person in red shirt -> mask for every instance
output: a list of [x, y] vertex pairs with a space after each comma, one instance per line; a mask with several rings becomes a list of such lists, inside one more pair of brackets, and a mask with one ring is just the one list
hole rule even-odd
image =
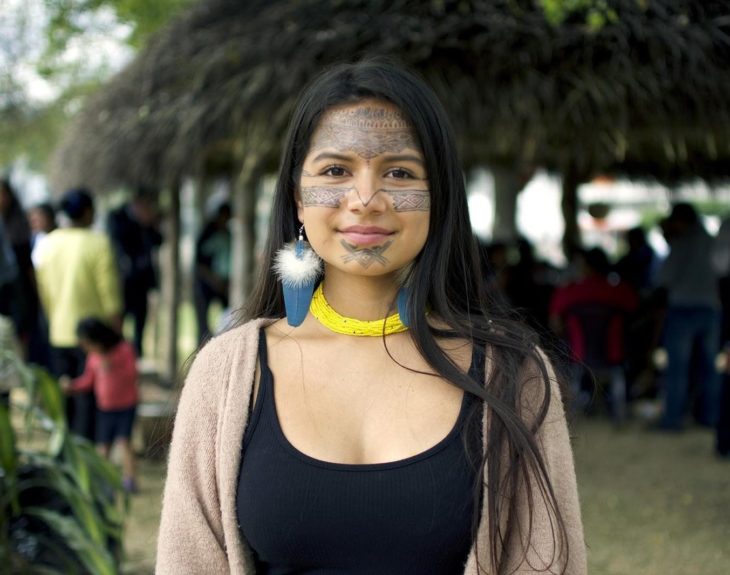
[[559, 288], [554, 292], [549, 309], [549, 319], [551, 328], [563, 337], [569, 346], [573, 361], [573, 389], [579, 407], [587, 408], [593, 393], [584, 389], [586, 368], [595, 375], [603, 373], [611, 382], [611, 412], [618, 422], [625, 416], [626, 386], [623, 365], [625, 357], [625, 325], [627, 317], [638, 308], [638, 295], [630, 285], [610, 277], [610, 264], [606, 255], [599, 247], [580, 253], [580, 278]]
[[131, 344], [123, 339], [118, 332], [102, 321], [96, 318], [86, 318], [78, 324], [77, 333], [81, 347], [87, 355], [84, 373], [75, 379], [63, 378], [61, 385], [67, 393], [80, 392], [94, 390], [97, 408], [96, 423], [96, 436], [97, 450], [108, 459], [113, 442], [118, 441], [122, 454], [123, 485], [128, 492], [136, 492], [135, 471], [135, 462], [130, 440], [138, 401], [138, 375], [136, 365], [136, 354]]

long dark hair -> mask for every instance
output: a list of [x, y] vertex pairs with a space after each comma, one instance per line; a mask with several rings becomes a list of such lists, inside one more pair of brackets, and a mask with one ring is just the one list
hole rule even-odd
[[31, 233], [29, 223], [26, 215], [15, 191], [9, 179], [5, 178], [0, 179], [0, 194], [5, 195], [7, 204], [5, 209], [0, 215], [4, 225], [9, 242], [17, 249], [21, 245], [30, 243]]
[[[291, 120], [274, 199], [268, 238], [260, 276], [240, 322], [258, 317], [283, 318], [285, 314], [282, 291], [272, 268], [273, 255], [286, 243], [295, 239], [298, 227], [295, 192], [312, 135], [325, 111], [334, 106], [372, 99], [393, 103], [411, 122], [425, 159], [431, 195], [430, 230], [425, 246], [414, 261], [406, 281], [412, 313], [410, 333], [420, 353], [437, 375], [484, 401], [490, 410], [489, 427], [481, 459], [480, 471], [487, 462], [486, 493], [491, 541], [491, 569], [500, 574], [515, 558], [506, 556], [510, 540], [531, 535], [535, 495], [541, 495], [553, 526], [554, 561], [567, 563], [568, 545], [567, 534], [535, 435], [546, 416], [551, 397], [548, 367], [536, 345], [537, 338], [522, 324], [512, 321], [486, 293], [469, 218], [463, 177], [450, 122], [435, 94], [420, 79], [393, 62], [379, 59], [335, 66], [317, 77], [303, 92]], [[490, 369], [486, 382], [472, 379], [443, 351], [436, 338], [464, 338], [488, 353]], [[527, 526], [519, 523], [517, 493], [523, 490], [528, 502]], [[475, 533], [480, 510], [481, 479], [475, 491]], [[430, 326], [425, 313], [426, 308], [448, 328]], [[542, 400], [525, 410], [525, 394], [535, 394]], [[539, 383], [525, 381], [526, 365]]]

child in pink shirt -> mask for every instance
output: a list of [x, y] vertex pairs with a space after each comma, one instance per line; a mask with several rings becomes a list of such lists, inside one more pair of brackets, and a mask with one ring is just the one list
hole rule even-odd
[[131, 344], [124, 340], [119, 333], [103, 322], [95, 318], [88, 318], [81, 321], [76, 329], [80, 346], [87, 354], [85, 369], [82, 375], [72, 380], [66, 378], [62, 385], [68, 393], [94, 390], [97, 408], [96, 421], [96, 436], [97, 450], [108, 459], [113, 442], [118, 441], [122, 454], [123, 481], [125, 489], [130, 492], [136, 491], [134, 456], [130, 441], [138, 400], [136, 356]]

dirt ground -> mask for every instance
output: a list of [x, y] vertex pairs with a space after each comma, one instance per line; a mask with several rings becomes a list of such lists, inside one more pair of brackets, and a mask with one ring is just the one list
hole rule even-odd
[[[606, 420], [581, 420], [572, 427], [574, 448], [589, 560], [589, 572], [593, 575], [724, 575], [730, 562], [730, 461], [721, 461], [714, 457], [712, 449], [712, 432], [702, 429], [693, 429], [680, 435], [665, 435], [647, 432], [636, 422], [617, 432]], [[165, 469], [164, 459], [144, 460], [140, 461], [140, 492], [133, 499], [125, 536], [126, 559], [124, 574], [153, 574], [160, 505]]]

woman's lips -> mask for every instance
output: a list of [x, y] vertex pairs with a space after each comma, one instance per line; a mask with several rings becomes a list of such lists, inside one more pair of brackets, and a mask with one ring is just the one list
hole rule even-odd
[[359, 246], [367, 246], [380, 244], [387, 240], [394, 232], [386, 229], [373, 226], [350, 226], [339, 231], [347, 243]]

